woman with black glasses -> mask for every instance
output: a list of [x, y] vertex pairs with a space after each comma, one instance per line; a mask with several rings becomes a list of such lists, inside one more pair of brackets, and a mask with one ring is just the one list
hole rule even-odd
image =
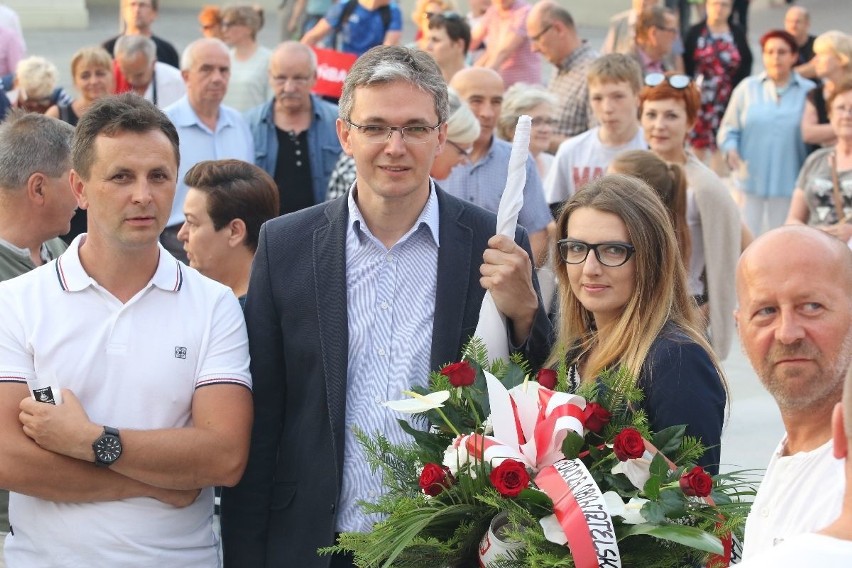
[[564, 358], [570, 366], [569, 377], [575, 385], [595, 380], [602, 371], [622, 367], [630, 372], [645, 395], [639, 406], [647, 413], [651, 430], [656, 431], [673, 425], [686, 424], [686, 434], [700, 438], [707, 450], [698, 463], [713, 473], [718, 472], [721, 432], [725, 414], [726, 385], [715, 356], [699, 330], [692, 302], [686, 290], [685, 274], [673, 228], [665, 207], [654, 191], [638, 178], [617, 174], [610, 174], [591, 182], [567, 201], [557, 223], [557, 276], [560, 294], [559, 323], [557, 341], [549, 361], [552, 366]]

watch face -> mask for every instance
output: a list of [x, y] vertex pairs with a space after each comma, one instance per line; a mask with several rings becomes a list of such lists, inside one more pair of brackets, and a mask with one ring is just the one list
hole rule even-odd
[[121, 442], [116, 436], [110, 435], [103, 435], [96, 443], [95, 448], [96, 456], [99, 461], [106, 463], [112, 463], [120, 457], [122, 449]]

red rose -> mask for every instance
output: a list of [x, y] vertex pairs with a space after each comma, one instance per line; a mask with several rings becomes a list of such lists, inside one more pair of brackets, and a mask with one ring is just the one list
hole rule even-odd
[[613, 449], [616, 456], [621, 462], [642, 457], [645, 451], [644, 441], [640, 433], [635, 428], [625, 428], [616, 435], [613, 444]]
[[538, 371], [536, 379], [539, 384], [543, 387], [552, 390], [556, 387], [557, 381], [557, 374], [556, 370], [543, 368]]
[[433, 463], [427, 463], [424, 467], [419, 479], [419, 485], [425, 494], [432, 496], [437, 496], [445, 489], [452, 485], [453, 481], [449, 468]]
[[476, 373], [469, 363], [463, 361], [444, 366], [441, 370], [441, 374], [447, 376], [452, 386], [457, 387], [463, 387], [472, 385], [476, 377]]
[[490, 479], [492, 484], [503, 497], [512, 498], [516, 497], [520, 494], [522, 490], [528, 487], [530, 479], [529, 475], [523, 463], [510, 459], [506, 459], [498, 466], [491, 470]]
[[695, 466], [688, 472], [681, 476], [679, 483], [681, 488], [685, 495], [699, 497], [706, 497], [710, 495], [713, 483], [712, 478], [699, 466]]
[[608, 410], [599, 404], [594, 402], [588, 402], [583, 412], [584, 424], [586, 429], [595, 433], [600, 433], [603, 428], [610, 422], [611, 414]]

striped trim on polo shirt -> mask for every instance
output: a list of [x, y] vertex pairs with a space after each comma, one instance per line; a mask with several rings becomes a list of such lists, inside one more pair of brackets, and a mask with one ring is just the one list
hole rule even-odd
[[208, 377], [196, 382], [195, 388], [197, 389], [202, 387], [214, 385], [229, 384], [233, 384], [245, 387], [252, 391], [251, 387], [243, 380], [233, 377]]
[[69, 290], [65, 279], [64, 272], [61, 266], [62, 256], [61, 256], [56, 259], [55, 267], [60, 286], [63, 291], [67, 291]]
[[[60, 287], [64, 291], [71, 291], [62, 264], [65, 255], [60, 255], [56, 260], [55, 268]], [[175, 273], [174, 282], [171, 286], [171, 292], [177, 292], [181, 290], [184, 280], [183, 270], [180, 261], [172, 257], [175, 267]], [[160, 265], [158, 261], [158, 266], [151, 281], [156, 285], [158, 273], [160, 270]], [[160, 255], [167, 254], [165, 250], [161, 248]], [[161, 284], [160, 287], [163, 289], [169, 289]]]
[[178, 260], [175, 260], [177, 270], [175, 286], [174, 285], [173, 291], [180, 291], [183, 283], [183, 274], [181, 264]]
[[22, 375], [0, 375], [0, 383], [26, 383], [27, 379]]

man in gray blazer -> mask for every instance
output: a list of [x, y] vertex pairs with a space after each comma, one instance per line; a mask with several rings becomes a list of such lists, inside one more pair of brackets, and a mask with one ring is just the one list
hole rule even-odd
[[317, 548], [334, 544], [337, 532], [369, 530], [376, 519], [363, 513], [356, 503], [378, 497], [382, 480], [371, 472], [352, 430], [381, 433], [396, 443], [406, 441], [394, 414], [377, 403], [402, 397], [401, 391], [416, 383], [425, 386], [430, 371], [459, 358], [461, 349], [475, 330], [485, 288], [509, 322], [509, 344], [525, 353], [534, 368], [539, 367], [549, 352], [552, 330], [541, 303], [531, 264], [528, 238], [521, 227], [513, 240], [495, 236], [496, 216], [445, 193], [431, 181], [428, 171], [446, 141], [447, 90], [439, 69], [428, 54], [404, 48], [385, 46], [369, 50], [349, 71], [340, 103], [337, 130], [343, 150], [356, 159], [357, 181], [345, 197], [269, 221], [262, 230], [246, 302], [254, 389], [255, 416], [249, 465], [240, 484], [223, 495], [223, 535], [226, 567], [297, 566], [301, 568], [353, 566], [351, 556], [317, 556]]

